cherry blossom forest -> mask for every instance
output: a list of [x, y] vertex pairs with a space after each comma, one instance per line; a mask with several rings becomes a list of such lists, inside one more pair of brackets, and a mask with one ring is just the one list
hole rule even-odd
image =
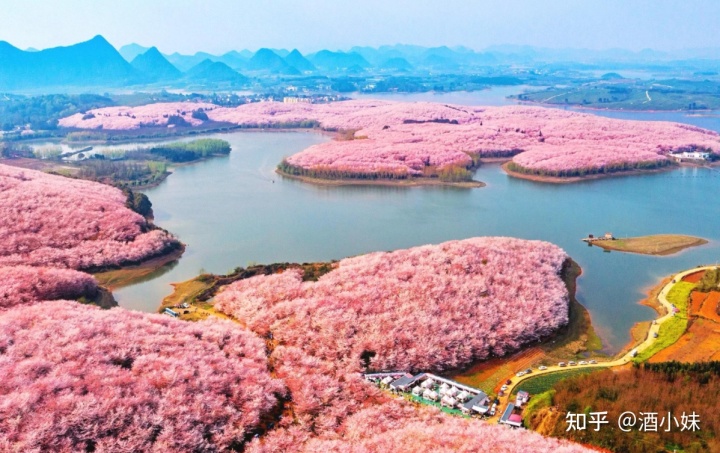
[[62, 119], [59, 124], [67, 128], [117, 130], [167, 125], [169, 116], [185, 114], [188, 119], [193, 110], [202, 109], [212, 121], [249, 127], [295, 127], [316, 123], [329, 130], [354, 130], [354, 140], [333, 141], [313, 146], [288, 158], [284, 164], [296, 173], [326, 178], [377, 176], [399, 178], [424, 175], [428, 168], [472, 167], [474, 158], [501, 157], [512, 158], [511, 169], [516, 172], [561, 177], [660, 168], [671, 164], [668, 153], [681, 150], [707, 150], [720, 154], [720, 136], [715, 132], [678, 123], [620, 120], [563, 110], [521, 106], [487, 107], [471, 107], [422, 102], [415, 103], [368, 100], [356, 100], [322, 104], [262, 102], [226, 108], [203, 104], [168, 103], [134, 107], [110, 107], [92, 110], [93, 116], [78, 114]]
[[[253, 277], [232, 283], [215, 297], [215, 308], [230, 315], [272, 344], [269, 358], [278, 377], [283, 380], [292, 396], [293, 416], [281, 418], [276, 429], [255, 446], [258, 451], [284, 451], [302, 443], [309, 451], [332, 450], [379, 451], [384, 448], [409, 448], [417, 440], [414, 433], [422, 431], [427, 451], [461, 445], [503, 449], [503, 428], [481, 424], [471, 428], [466, 421], [445, 421], [430, 409], [408, 409], [405, 402], [393, 401], [373, 387], [365, 384], [358, 373], [364, 369], [444, 370], [465, 365], [492, 354], [503, 354], [548, 334], [568, 322], [568, 294], [559, 274], [568, 256], [558, 247], [545, 242], [503, 238], [476, 238], [385, 253], [375, 253], [341, 260], [336, 268], [315, 281], [303, 281], [300, 270], [289, 270], [279, 274]], [[459, 436], [452, 445], [444, 443], [450, 427]], [[487, 433], [497, 430], [499, 437], [487, 441]]]
[[[179, 247], [179, 241], [125, 206], [126, 197], [120, 190], [96, 183], [0, 165], [0, 376], [0, 451], [34, 452], [55, 451], [360, 451], [524, 451], [528, 444], [537, 452], [586, 452], [583, 446], [501, 426], [449, 416], [432, 407], [418, 407], [389, 395], [363, 380], [360, 371], [396, 369], [440, 372], [464, 367], [493, 355], [504, 355], [549, 335], [568, 323], [569, 295], [560, 275], [568, 257], [562, 249], [546, 242], [504, 238], [474, 238], [344, 259], [316, 281], [306, 281], [299, 268], [233, 282], [215, 296], [215, 309], [231, 318], [190, 323], [158, 314], [139, 313], [117, 308], [106, 310], [74, 301], [91, 299], [101, 289], [89, 272], [141, 262]], [[472, 158], [467, 152], [453, 150], [449, 143], [458, 139], [464, 150], [501, 156], [509, 150], [483, 147], [493, 140], [476, 136], [489, 124], [499, 125], [511, 117], [536, 115], [535, 125], [551, 136], [556, 115], [581, 123], [585, 117], [558, 111], [545, 118], [533, 109], [465, 110], [443, 105], [345, 102], [326, 106], [257, 104], [238, 109], [202, 108], [218, 120], [249, 124], [250, 119], [283, 123], [318, 118], [325, 128], [356, 129], [368, 139], [325, 143], [290, 158], [293, 165], [365, 165], [362, 171], [374, 171], [378, 160], [411, 173], [423, 165], [454, 165]], [[91, 124], [126, 128], [161, 119], [185, 107], [159, 105], [96, 112]], [[686, 140], [657, 132], [667, 148], [685, 146]], [[530, 143], [530, 125], [524, 131], [496, 133]], [[717, 138], [700, 130], [687, 129], [684, 137], [702, 137], [709, 143]], [[408, 146], [377, 148], [367, 145], [388, 141]], [[412, 138], [417, 129], [436, 131]], [[354, 147], [368, 150], [365, 158]]]
[[89, 270], [135, 263], [160, 254], [178, 245], [178, 241], [165, 231], [152, 227], [143, 217], [125, 206], [126, 197], [119, 189], [98, 183], [73, 179], [0, 164], [0, 217], [2, 224], [0, 231], [0, 266], [15, 266], [22, 265]]
[[547, 334], [567, 322], [568, 293], [558, 275], [567, 256], [561, 249], [548, 243], [505, 238], [480, 238], [345, 259], [316, 282], [304, 282], [296, 270], [244, 280], [230, 285], [217, 296], [217, 307], [236, 320], [211, 319], [197, 323], [116, 308], [105, 310], [66, 299], [92, 296], [99, 289], [93, 277], [82, 271], [133, 262], [158, 254], [176, 240], [124, 207], [122, 192], [99, 184], [0, 166], [2, 245], [0, 260], [0, 437], [0, 451], [257, 451], [474, 451], [482, 447], [496, 451], [519, 451], [532, 444], [534, 451], [573, 452], [586, 450], [582, 446], [532, 433], [445, 415], [431, 407], [416, 408], [364, 382], [358, 372], [365, 367], [442, 370], [510, 351]]

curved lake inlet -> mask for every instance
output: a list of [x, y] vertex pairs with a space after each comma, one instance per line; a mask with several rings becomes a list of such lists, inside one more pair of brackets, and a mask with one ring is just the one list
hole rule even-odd
[[[630, 339], [629, 328], [636, 322], [655, 318], [654, 310], [638, 304], [645, 291], [663, 277], [700, 264], [716, 263], [720, 258], [720, 230], [716, 227], [720, 201], [716, 195], [720, 182], [720, 170], [686, 167], [663, 173], [613, 178], [558, 186], [511, 178], [496, 164], [483, 166], [474, 178], [489, 184], [482, 189], [458, 189], [443, 187], [318, 187], [280, 177], [273, 171], [282, 158], [330, 138], [311, 132], [241, 132], [217, 135], [231, 143], [233, 150], [229, 156], [180, 167], [160, 186], [145, 191], [153, 203], [156, 223], [179, 236], [188, 247], [180, 262], [147, 281], [114, 292], [122, 307], [156, 312], [162, 298], [172, 291], [170, 283], [192, 278], [202, 270], [219, 274], [252, 263], [324, 261], [380, 250], [389, 250], [476, 236], [496, 235], [545, 240], [562, 246], [584, 271], [578, 282], [578, 299], [589, 311], [608, 352], [616, 352]], [[664, 258], [602, 251], [579, 240], [590, 233], [601, 234], [608, 231], [618, 236], [637, 236], [661, 233], [677, 233], [707, 238], [711, 243]], [[680, 113], [661, 113], [657, 119], [682, 121], [720, 130], [720, 119], [712, 117], [689, 117]], [[597, 112], [604, 115], [627, 118], [652, 119], [653, 113]]]

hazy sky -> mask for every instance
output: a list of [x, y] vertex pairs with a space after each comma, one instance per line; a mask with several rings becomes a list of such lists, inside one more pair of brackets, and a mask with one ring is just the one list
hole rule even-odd
[[71, 0], [0, 0], [0, 38], [21, 48], [34, 47], [39, 49], [75, 43], [101, 34], [117, 47], [133, 42], [148, 46], [155, 45], [163, 52], [193, 53], [202, 50], [216, 53], [247, 48], [253, 50], [262, 47], [291, 48], [296, 47], [305, 52], [323, 48], [346, 49], [354, 45], [415, 44], [430, 46], [460, 44], [479, 50], [494, 44], [527, 44], [544, 47], [655, 49], [666, 50], [700, 47], [720, 47], [720, 0], [502, 0], [498, 1], [416, 0], [311, 0], [303, 1], [281, 0]]

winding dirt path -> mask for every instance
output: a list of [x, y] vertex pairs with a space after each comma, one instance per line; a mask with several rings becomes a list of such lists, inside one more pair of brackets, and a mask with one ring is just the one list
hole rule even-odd
[[[659, 338], [655, 338], [655, 334], [659, 334], [660, 326], [665, 322], [674, 316], [672, 304], [668, 301], [667, 296], [672, 287], [683, 279], [687, 275], [717, 267], [718, 266], [703, 266], [684, 271], [674, 275], [671, 281], [664, 286], [658, 295], [658, 300], [668, 313], [656, 319], [651, 325], [645, 340], [627, 353], [620, 357], [610, 361], [601, 361], [595, 364], [581, 365], [561, 367], [557, 365], [550, 366], [543, 370], [533, 370], [533, 372], [520, 377], [514, 377], [512, 383], [505, 392], [505, 396], [499, 397], [500, 403], [497, 408], [504, 408], [511, 400], [510, 398], [515, 388], [521, 383], [526, 380], [534, 377], [571, 369], [584, 368], [608, 368], [624, 366], [630, 363], [634, 356], [634, 351], [638, 354], [645, 350], [655, 343]], [[498, 409], [495, 415], [487, 420], [494, 421], [499, 419], [503, 411]]]

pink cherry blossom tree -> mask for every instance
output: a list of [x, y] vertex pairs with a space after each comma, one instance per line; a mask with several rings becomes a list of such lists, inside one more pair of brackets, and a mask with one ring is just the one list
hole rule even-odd
[[67, 299], [75, 299], [81, 297], [94, 297], [98, 290], [97, 283], [93, 277], [85, 273], [66, 269], [42, 268], [23, 266], [16, 266], [12, 267], [0, 267], [0, 311], [17, 305], [46, 300]]
[[125, 206], [125, 195], [118, 189], [103, 184], [51, 175], [36, 171], [0, 165], [0, 266], [14, 266], [25, 265], [58, 267], [84, 270], [134, 263], [162, 254], [179, 245], [178, 241], [165, 231], [153, 228], [143, 217]]
[[[327, 104], [286, 104], [274, 102], [249, 103], [235, 108], [204, 106], [211, 120], [249, 127], [299, 127], [316, 124], [326, 129], [355, 131], [356, 140], [332, 142], [316, 145], [288, 158], [283, 164], [284, 169], [292, 173], [324, 178], [405, 178], [430, 174], [446, 167], [470, 167], [476, 157], [513, 157], [513, 171], [561, 177], [658, 168], [670, 165], [667, 155], [671, 151], [697, 149], [720, 153], [720, 138], [717, 133], [692, 126], [668, 122], [618, 120], [588, 114], [538, 107], [513, 106], [495, 107], [472, 107], [423, 102], [414, 103], [363, 100], [338, 102]], [[162, 124], [169, 116], [193, 105], [172, 103], [138, 107], [112, 107], [95, 110], [93, 120], [83, 120], [80, 114], [60, 120], [62, 126], [79, 128], [132, 129], [147, 123]]]
[[277, 407], [278, 399], [285, 391], [281, 383], [269, 375], [264, 342], [235, 323], [219, 320], [188, 323], [160, 315], [152, 315], [116, 309], [104, 310], [67, 301], [55, 301], [11, 309], [0, 316], [0, 450], [9, 451], [215, 451], [241, 447], [266, 416]]

